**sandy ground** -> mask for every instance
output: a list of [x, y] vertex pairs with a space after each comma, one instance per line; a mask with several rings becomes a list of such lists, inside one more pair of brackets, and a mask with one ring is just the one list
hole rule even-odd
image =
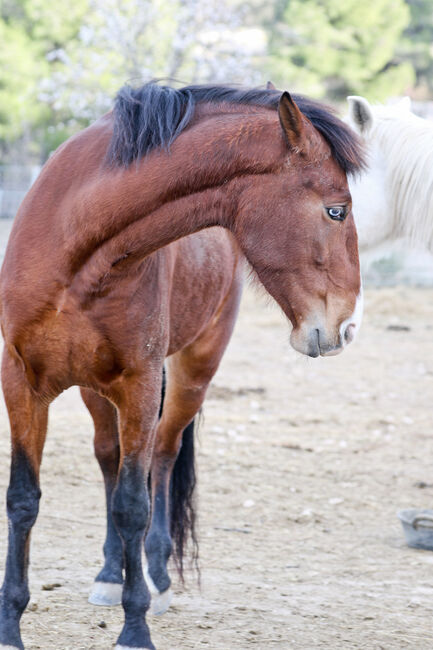
[[[200, 592], [191, 574], [184, 590], [175, 582], [175, 604], [163, 618], [149, 617], [154, 642], [159, 650], [277, 648], [429, 649], [433, 647], [433, 553], [407, 548], [395, 512], [404, 507], [433, 507], [433, 450], [432, 421], [433, 381], [433, 289], [388, 288], [367, 290], [365, 319], [359, 340], [338, 358], [311, 360], [298, 356], [288, 345], [289, 328], [280, 312], [250, 290], [246, 292], [235, 334], [207, 399], [198, 443], [199, 497], [202, 585]], [[87, 650], [112, 648], [122, 625], [122, 610], [90, 606], [86, 600], [93, 579], [100, 566], [104, 527], [102, 482], [92, 452], [92, 424], [74, 388], [60, 397], [53, 405], [42, 473], [43, 499], [33, 536], [30, 576], [32, 601], [21, 622], [26, 649]], [[4, 513], [9, 462], [8, 425], [4, 405], [0, 408], [0, 434], [4, 451], [0, 463], [0, 512]], [[0, 558], [4, 558], [7, 524], [3, 513], [0, 522]]]

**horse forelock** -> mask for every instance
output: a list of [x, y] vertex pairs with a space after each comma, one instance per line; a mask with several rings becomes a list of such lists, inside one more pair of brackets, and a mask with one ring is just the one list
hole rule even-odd
[[[113, 134], [107, 154], [107, 162], [114, 166], [128, 166], [158, 148], [168, 149], [172, 143], [188, 125], [193, 118], [196, 105], [201, 103], [243, 105], [254, 106], [277, 110], [281, 94], [279, 90], [256, 88], [249, 89], [229, 86], [192, 85], [177, 89], [151, 82], [137, 89], [125, 86], [120, 90], [115, 101]], [[323, 104], [300, 95], [292, 95], [302, 112], [328, 143], [333, 157], [346, 174], [355, 174], [361, 171], [365, 165], [364, 151], [361, 142], [355, 133], [337, 117], [333, 109]]]

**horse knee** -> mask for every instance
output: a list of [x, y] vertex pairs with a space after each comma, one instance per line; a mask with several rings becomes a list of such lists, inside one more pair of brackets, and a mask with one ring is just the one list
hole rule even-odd
[[145, 478], [143, 470], [138, 464], [132, 465], [125, 461], [120, 472], [118, 482], [113, 494], [112, 505], [112, 513], [113, 519], [122, 538], [125, 543], [131, 540], [138, 534], [143, 534], [147, 524], [149, 513], [149, 501]]
[[15, 456], [12, 461], [11, 475], [10, 482], [7, 492], [7, 509], [8, 517], [13, 527], [27, 531], [32, 527], [36, 520], [38, 514], [41, 492], [36, 477], [35, 473], [28, 459], [23, 455]]
[[39, 511], [40, 490], [34, 491], [30, 493], [19, 493], [15, 491], [8, 490], [7, 495], [7, 512], [9, 520], [14, 528], [19, 528], [25, 531], [31, 529], [35, 522]]

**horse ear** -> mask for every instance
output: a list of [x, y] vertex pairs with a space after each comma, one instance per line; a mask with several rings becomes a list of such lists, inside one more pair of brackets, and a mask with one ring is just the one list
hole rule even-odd
[[405, 96], [401, 98], [398, 101], [395, 106], [403, 112], [411, 112], [412, 105], [410, 96]]
[[360, 96], [348, 96], [347, 99], [349, 106], [349, 116], [350, 120], [360, 133], [364, 135], [368, 133], [372, 127], [374, 120], [371, 106], [367, 100]]
[[278, 111], [280, 122], [290, 147], [300, 150], [304, 133], [303, 116], [300, 110], [288, 92], [286, 90], [282, 95], [279, 102]]
[[270, 81], [267, 81], [266, 88], [268, 90], [277, 90], [275, 85]]

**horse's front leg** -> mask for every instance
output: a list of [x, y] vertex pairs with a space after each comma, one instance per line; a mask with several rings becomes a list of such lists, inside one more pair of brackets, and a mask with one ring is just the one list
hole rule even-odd
[[118, 408], [119, 419], [120, 459], [117, 483], [112, 495], [112, 516], [122, 541], [125, 572], [122, 600], [125, 617], [124, 625], [116, 646], [117, 650], [123, 650], [131, 648], [154, 649], [145, 617], [150, 604], [150, 595], [143, 576], [142, 557], [142, 548], [144, 533], [148, 524], [149, 508], [147, 481], [152, 454], [153, 440], [157, 422], [161, 391], [162, 364], [155, 372], [148, 372], [132, 378], [122, 380], [122, 385], [117, 387], [112, 398]]
[[103, 549], [104, 555], [104, 565], [96, 578], [88, 601], [95, 605], [112, 606], [121, 604], [123, 581], [123, 552], [121, 539], [113, 521], [111, 504], [113, 491], [116, 484], [119, 465], [119, 459], [120, 451], [116, 409], [109, 401], [92, 390], [81, 388], [81, 395], [92, 417], [94, 424], [94, 444], [95, 454], [103, 475], [105, 487], [107, 522], [106, 537]]
[[34, 395], [19, 363], [5, 349], [2, 366], [2, 384], [11, 427], [12, 452], [9, 487], [7, 493], [7, 510], [9, 526], [7, 559], [0, 601], [0, 648], [23, 649], [19, 626], [21, 616], [29, 600], [28, 573], [30, 533], [38, 514], [40, 496], [39, 479], [39, 472], [47, 426], [48, 406]]

